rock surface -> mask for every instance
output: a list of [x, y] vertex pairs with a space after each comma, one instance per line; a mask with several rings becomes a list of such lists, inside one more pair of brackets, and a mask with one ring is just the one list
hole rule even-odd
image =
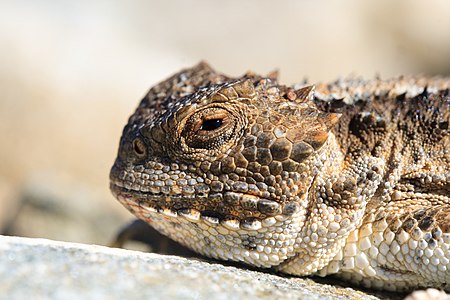
[[310, 279], [294, 278], [286, 278], [270, 274], [171, 256], [165, 256], [148, 253], [90, 245], [51, 241], [52, 240], [0, 236], [0, 294], [10, 299], [144, 299], [286, 299], [380, 299], [349, 288], [317, 283]]

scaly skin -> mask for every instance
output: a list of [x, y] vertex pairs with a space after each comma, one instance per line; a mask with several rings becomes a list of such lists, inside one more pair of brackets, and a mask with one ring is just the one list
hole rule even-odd
[[449, 94], [450, 78], [401, 78], [385, 81], [380, 80], [366, 81], [355, 79], [306, 87], [288, 87], [278, 84], [275, 78], [266, 78], [250, 73], [238, 78], [231, 78], [215, 72], [204, 62], [192, 68], [184, 70], [152, 88], [131, 117], [123, 132], [118, 155], [110, 175], [112, 192], [122, 204], [138, 217], [172, 239], [201, 254], [218, 259], [240, 261], [257, 267], [272, 268], [293, 275], [335, 274], [351, 282], [373, 288], [401, 291], [422, 287], [450, 288], [450, 101]]

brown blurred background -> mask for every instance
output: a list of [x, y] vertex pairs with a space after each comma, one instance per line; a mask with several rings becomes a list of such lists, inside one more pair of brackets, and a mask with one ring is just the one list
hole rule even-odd
[[0, 230], [10, 234], [89, 243], [106, 244], [123, 224], [133, 218], [110, 194], [108, 188], [108, 173], [114, 159], [123, 125], [149, 87], [180, 69], [205, 60], [218, 70], [231, 75], [239, 75], [250, 69], [264, 74], [278, 68], [283, 82], [291, 83], [308, 78], [310, 82], [329, 80], [352, 74], [359, 74], [370, 78], [377, 74], [386, 77], [402, 74], [450, 74], [450, 3], [446, 0], [434, 1], [215, 1], [113, 1], [0, 1]]

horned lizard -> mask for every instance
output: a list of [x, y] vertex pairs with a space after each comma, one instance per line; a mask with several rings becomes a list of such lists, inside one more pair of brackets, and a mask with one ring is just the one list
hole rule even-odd
[[322, 276], [334, 274], [350, 282], [375, 289], [405, 291], [420, 287], [450, 288], [450, 78], [401, 77], [389, 80], [364, 80], [356, 78], [311, 86], [300, 85], [289, 87], [279, 84], [274, 75], [263, 77], [250, 72], [236, 79], [216, 72], [204, 62], [192, 68], [183, 70], [153, 87], [142, 101], [124, 129], [117, 158], [110, 174], [112, 192], [119, 201], [134, 214], [168, 237], [203, 255], [222, 260], [238, 261], [254, 266], [300, 276], [314, 274]]

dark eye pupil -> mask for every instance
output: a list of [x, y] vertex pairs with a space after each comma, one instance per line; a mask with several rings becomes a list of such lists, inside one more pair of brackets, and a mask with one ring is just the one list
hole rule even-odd
[[223, 120], [221, 119], [213, 119], [209, 120], [204, 120], [202, 124], [201, 130], [209, 131], [214, 130], [218, 128], [223, 124]]

